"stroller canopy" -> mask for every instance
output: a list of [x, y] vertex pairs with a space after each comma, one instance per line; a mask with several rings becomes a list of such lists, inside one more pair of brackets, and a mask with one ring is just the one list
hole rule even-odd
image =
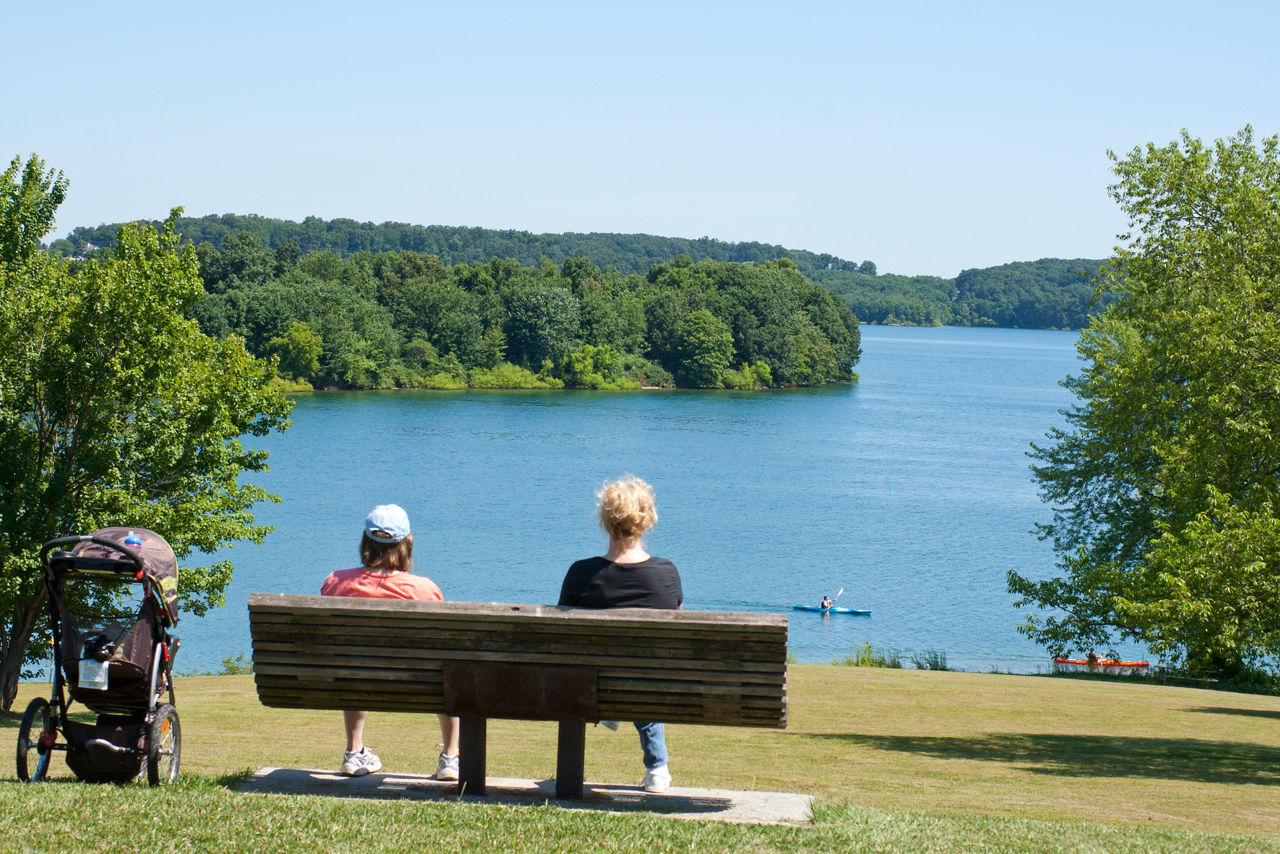
[[[178, 571], [175, 553], [164, 538], [150, 530], [124, 527], [108, 527], [93, 532], [93, 536], [114, 541], [123, 544], [130, 532], [141, 539], [141, 546], [130, 546], [143, 559], [143, 571], [156, 582], [163, 594], [164, 605], [172, 624], [178, 621]], [[122, 556], [118, 551], [94, 542], [80, 542], [69, 550], [75, 556], [118, 559]]]

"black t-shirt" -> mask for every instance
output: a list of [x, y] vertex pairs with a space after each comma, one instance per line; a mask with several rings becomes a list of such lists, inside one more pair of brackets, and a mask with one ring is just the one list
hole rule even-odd
[[593, 557], [573, 563], [565, 576], [558, 604], [601, 609], [629, 607], [663, 609], [677, 609], [683, 604], [683, 594], [679, 575], [673, 563], [663, 558], [651, 557], [639, 563], [619, 564], [602, 557]]

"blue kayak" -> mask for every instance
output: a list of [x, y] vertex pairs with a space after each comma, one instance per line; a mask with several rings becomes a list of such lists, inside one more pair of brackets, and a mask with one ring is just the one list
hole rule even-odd
[[793, 605], [794, 610], [821, 612], [826, 613], [836, 613], [863, 616], [870, 616], [871, 610], [856, 609], [844, 607], [837, 607], [823, 608], [817, 605]]

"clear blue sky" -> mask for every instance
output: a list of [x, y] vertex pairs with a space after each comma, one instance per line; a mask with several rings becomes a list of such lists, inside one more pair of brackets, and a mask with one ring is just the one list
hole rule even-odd
[[0, 156], [38, 154], [72, 182], [56, 234], [77, 226], [163, 216], [177, 204], [190, 215], [249, 213], [297, 220], [306, 216], [521, 229], [535, 232], [602, 231], [761, 241], [876, 262], [881, 272], [953, 276], [962, 269], [1044, 257], [1105, 257], [1125, 224], [1105, 190], [1111, 175], [1106, 153], [1174, 139], [1183, 127], [1208, 141], [1252, 124], [1258, 136], [1280, 132], [1280, 4], [1147, 2], [647, 3], [366, 2], [336, 3], [6, 3], [0, 14], [4, 92], [0, 123]]

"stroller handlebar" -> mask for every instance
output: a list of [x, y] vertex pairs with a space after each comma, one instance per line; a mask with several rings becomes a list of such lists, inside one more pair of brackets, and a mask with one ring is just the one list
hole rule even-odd
[[140, 554], [125, 544], [111, 539], [90, 534], [57, 538], [45, 543], [41, 550], [40, 557], [42, 565], [49, 567], [48, 559], [49, 553], [55, 549], [91, 542], [119, 552], [127, 557], [140, 572], [143, 568], [143, 560]]

